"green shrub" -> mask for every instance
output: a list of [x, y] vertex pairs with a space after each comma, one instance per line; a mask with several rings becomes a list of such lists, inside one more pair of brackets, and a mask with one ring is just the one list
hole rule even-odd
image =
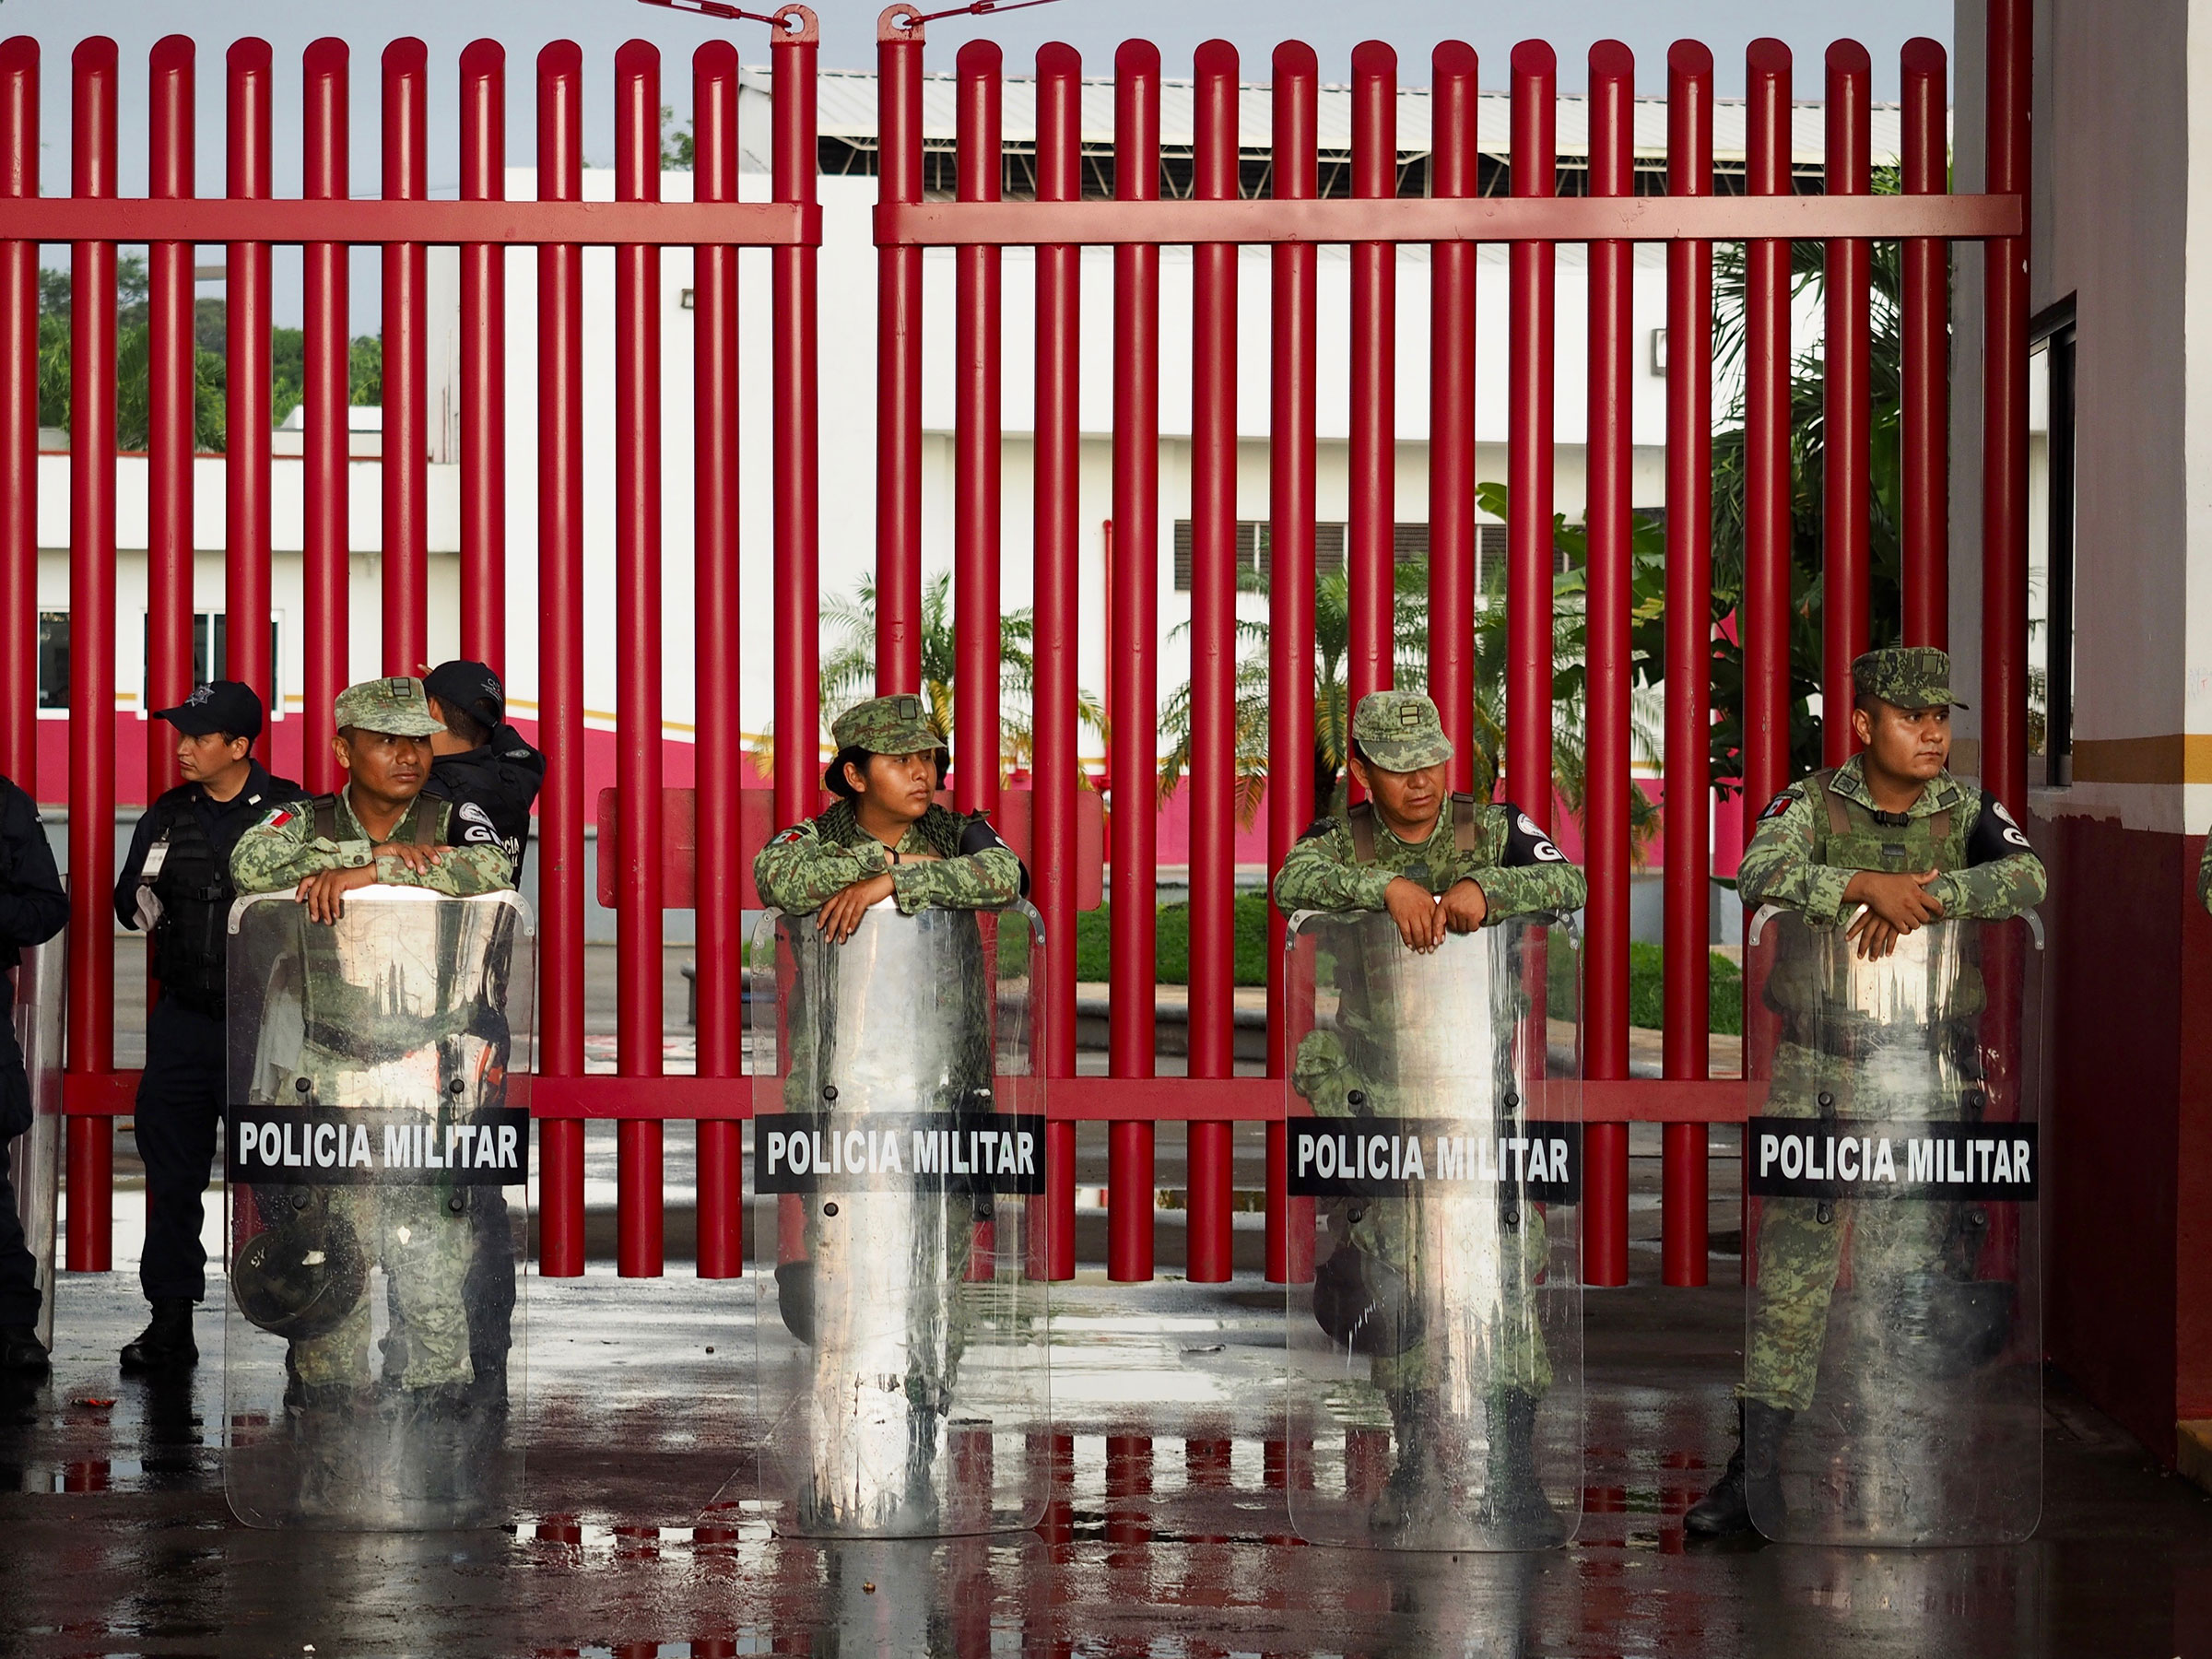
[[[1234, 900], [1234, 975], [1237, 985], [1263, 986], [1266, 982], [1268, 902], [1264, 893], [1239, 894]], [[1162, 984], [1189, 984], [1189, 906], [1184, 902], [1159, 907], [1156, 936], [1156, 980]], [[1110, 976], [1110, 905], [1077, 914], [1076, 921], [1076, 975], [1080, 982], [1105, 982]]]

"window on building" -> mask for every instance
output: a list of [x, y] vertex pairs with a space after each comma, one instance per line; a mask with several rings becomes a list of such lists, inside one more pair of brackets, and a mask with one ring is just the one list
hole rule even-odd
[[[225, 677], [228, 644], [227, 617], [221, 612], [209, 611], [194, 613], [193, 634], [193, 682], [195, 687]], [[142, 620], [142, 688], [150, 684], [150, 616]], [[282, 664], [278, 646], [280, 625], [276, 619], [271, 618], [270, 660], [273, 665]], [[268, 701], [274, 717], [280, 717], [281, 700], [273, 694]]]
[[2074, 674], [2075, 512], [2075, 299], [2070, 295], [2033, 319], [2030, 325], [2029, 471], [2029, 744], [2030, 756], [2042, 759], [2044, 784], [2059, 788], [2070, 784]]
[[68, 710], [70, 695], [70, 615], [65, 611], [41, 611], [38, 619], [38, 705], [41, 710]]

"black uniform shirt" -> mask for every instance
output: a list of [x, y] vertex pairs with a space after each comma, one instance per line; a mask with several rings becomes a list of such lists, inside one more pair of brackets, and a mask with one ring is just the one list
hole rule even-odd
[[11, 781], [0, 776], [0, 951], [11, 952], [37, 946], [56, 935], [68, 924], [69, 905], [37, 807], [30, 795]]
[[511, 724], [500, 724], [485, 744], [465, 751], [435, 757], [423, 794], [455, 803], [453, 830], [457, 844], [489, 844], [500, 847], [510, 857], [518, 885], [528, 838], [530, 811], [545, 777], [546, 758], [526, 743]]
[[276, 804], [308, 798], [308, 792], [293, 781], [271, 776], [257, 760], [250, 762], [245, 785], [228, 802], [216, 801], [200, 782], [185, 783], [164, 793], [138, 820], [113, 895], [114, 912], [123, 926], [135, 930], [139, 878], [154, 841], [178, 812], [191, 812], [213, 847], [222, 868], [226, 868], [240, 836]]

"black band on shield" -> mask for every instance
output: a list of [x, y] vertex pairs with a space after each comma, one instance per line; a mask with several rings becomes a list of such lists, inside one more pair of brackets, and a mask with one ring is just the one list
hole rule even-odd
[[441, 1119], [419, 1111], [353, 1108], [233, 1105], [226, 1112], [224, 1163], [227, 1182], [297, 1185], [522, 1185], [527, 1178], [530, 1114], [524, 1108], [487, 1107]]
[[2032, 1123], [1862, 1121], [1757, 1117], [1747, 1121], [1745, 1132], [1746, 1191], [1752, 1197], [1775, 1198], [2011, 1201], [2036, 1201], [2040, 1177], [2038, 1125]]
[[1289, 1125], [1289, 1195], [1317, 1197], [1392, 1197], [1445, 1185], [1488, 1185], [1540, 1203], [1579, 1203], [1582, 1168], [1582, 1126], [1578, 1124], [1504, 1120], [1485, 1134], [1461, 1119], [1359, 1117], [1294, 1119]]
[[1045, 1119], [1041, 1113], [782, 1113], [756, 1119], [753, 1126], [756, 1193], [932, 1192], [1043, 1195]]

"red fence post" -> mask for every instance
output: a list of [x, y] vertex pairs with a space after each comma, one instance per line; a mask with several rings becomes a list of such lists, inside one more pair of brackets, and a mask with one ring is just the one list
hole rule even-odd
[[[421, 243], [391, 244], [382, 249], [382, 377], [383, 429], [380, 474], [382, 488], [382, 662], [386, 675], [417, 675], [428, 667], [428, 485], [427, 248]], [[420, 40], [406, 38], [391, 42], [382, 56], [382, 194], [386, 200], [427, 199], [427, 49]]]
[[[1905, 240], [1901, 252], [1902, 410], [1901, 483], [1902, 640], [1905, 644], [1947, 647], [1948, 630], [1949, 247], [1942, 239]], [[1903, 105], [1902, 189], [1906, 194], [1942, 194], [1947, 192], [1948, 160], [1947, 55], [1940, 42], [1923, 37], [1906, 41], [1901, 53]]]
[[[36, 765], [38, 563], [37, 502], [39, 247], [33, 241], [0, 241], [0, 771], [38, 798]], [[0, 42], [0, 200], [39, 195], [39, 47], [33, 37], [18, 35]]]
[[[504, 677], [506, 628], [506, 248], [479, 242], [460, 248], [461, 655], [483, 663]], [[473, 41], [460, 54], [461, 199], [493, 202], [505, 198], [505, 50], [497, 41]]]
[[[303, 653], [303, 782], [319, 793], [335, 792], [344, 781], [330, 745], [335, 731], [335, 702], [349, 677], [349, 454], [350, 357], [348, 246], [324, 241], [303, 249], [305, 344], [304, 347]], [[311, 200], [347, 200], [349, 190], [349, 49], [342, 39], [325, 38], [310, 44], [304, 56], [305, 139], [302, 194]]]
[[[1116, 735], [1111, 759], [1112, 898], [1110, 912], [1110, 1071], [1116, 1077], [1150, 1077], [1154, 1072], [1157, 789], [1156, 744], [1158, 596], [1159, 283], [1158, 246], [1122, 244], [1114, 248], [1113, 514], [1116, 560], [1109, 598], [1117, 642], [1110, 730]], [[1123, 1120], [1109, 1124], [1109, 1278], [1118, 1281], [1147, 1281], [1154, 1268], [1153, 1124]], [[1117, 51], [1115, 80], [1115, 200], [1147, 201], [1159, 199], [1159, 54], [1149, 41], [1129, 41]]]
[[[2028, 654], [2027, 622], [2027, 381], [2028, 242], [2024, 235], [1985, 242], [1983, 411], [1983, 688], [1981, 770], [1983, 784], [2018, 817], [2026, 813]], [[2025, 0], [1990, 0], [1987, 16], [1986, 88], [1987, 155], [1985, 191], [1996, 194], [2028, 194], [2031, 166], [2029, 144], [2032, 19]]]
[[[582, 428], [582, 248], [571, 243], [545, 245], [538, 250], [538, 471], [540, 744], [548, 763], [540, 806], [540, 1075], [567, 1077], [583, 1075], [583, 1026]], [[581, 201], [582, 67], [581, 51], [572, 41], [556, 41], [544, 47], [537, 59], [537, 149], [539, 198], [549, 201]], [[541, 1274], [575, 1277], [583, 1272], [583, 1124], [571, 1119], [541, 1121]]]
[[[624, 1077], [658, 1077], [662, 1071], [662, 778], [661, 399], [660, 256], [658, 248], [631, 245], [616, 249], [617, 443], [616, 465], [617, 616], [619, 736], [618, 762], [621, 865], [618, 908], [618, 1072]], [[623, 1277], [659, 1277], [664, 1258], [663, 1124], [657, 1120], [626, 1119], [618, 1124], [618, 1272]], [[635, 39], [618, 47], [616, 58], [617, 198], [625, 201], [657, 201], [660, 196], [660, 83], [658, 49]]]
[[[1044, 924], [1050, 964], [1041, 1071], [1053, 1080], [1075, 1076], [1074, 878], [1078, 769], [1077, 701], [1080, 488], [1079, 371], [1080, 249], [1061, 243], [1036, 249], [1034, 548], [1033, 896]], [[1081, 63], [1077, 52], [1063, 43], [1049, 43], [1037, 54], [1037, 200], [1071, 203], [1080, 198]], [[1066, 1280], [1074, 1276], [1076, 1125], [1061, 1120], [1048, 1124], [1043, 1226], [1037, 1230], [1046, 1248], [1028, 1266], [1033, 1276]]]
[[[1394, 663], [1394, 452], [1396, 244], [1373, 241], [1351, 246], [1349, 464], [1347, 552], [1349, 610], [1348, 696], [1353, 708], [1366, 693], [1393, 686]], [[1352, 191], [1357, 199], [1394, 199], [1397, 194], [1397, 68], [1395, 53], [1386, 43], [1371, 40], [1355, 46], [1352, 58]]]
[[[1852, 664], [1869, 643], [1870, 477], [1871, 458], [1870, 345], [1871, 248], [1864, 240], [1830, 239], [1825, 245], [1825, 437], [1823, 465], [1824, 571], [1823, 622], [1823, 747], [1825, 765], [1841, 765], [1855, 747], [1848, 716], [1853, 701]], [[1858, 42], [1840, 40], [1827, 52], [1826, 189], [1830, 195], [1863, 195], [1870, 193], [1870, 58]]]
[[[1554, 246], [1544, 241], [1516, 241], [1510, 252], [1509, 474], [1510, 477], [1506, 789], [1537, 824], [1548, 828], [1552, 818], [1552, 596], [1554, 487]], [[1512, 48], [1511, 194], [1547, 199], [1556, 194], [1556, 58], [1548, 43], [1527, 40]]]
[[[1667, 483], [1665, 811], [1666, 818], [1664, 976], [1664, 1072], [1668, 1078], [1703, 1080], [1710, 1073], [1710, 844], [1712, 420], [1712, 255], [1709, 242], [1674, 241], [1668, 247]], [[1707, 1279], [1708, 1131], [1704, 1124], [1674, 1123], [1663, 1127], [1662, 1281], [1669, 1286], [1701, 1286]], [[1710, 51], [1698, 41], [1679, 41], [1669, 52], [1669, 194], [1710, 195], [1712, 188], [1712, 62]]]
[[[143, 700], [147, 711], [178, 705], [192, 688], [194, 606], [193, 470], [196, 425], [196, 343], [193, 244], [166, 241], [148, 246], [147, 671]], [[194, 44], [188, 36], [171, 35], [157, 42], [149, 55], [149, 198], [187, 200], [194, 195]], [[175, 730], [148, 717], [145, 732], [147, 765], [146, 799], [150, 802], [177, 782]]]
[[[1585, 859], [1588, 892], [1583, 1013], [1584, 1077], [1613, 1081], [1629, 1077], [1629, 910], [1631, 668], [1633, 429], [1631, 395], [1633, 243], [1611, 241], [1590, 244], [1587, 535], [1587, 725], [1585, 764]], [[1585, 1130], [1584, 1280], [1594, 1286], [1621, 1286], [1628, 1282], [1627, 1215], [1629, 1125], [1604, 1122]], [[1590, 194], [1624, 198], [1634, 194], [1634, 60], [1627, 45], [1609, 40], [1592, 46], [1589, 58]]]
[[[771, 252], [771, 296], [777, 325], [772, 331], [775, 623], [776, 810], [779, 825], [794, 824], [814, 813], [820, 799], [818, 677], [818, 430], [817, 249], [789, 245]], [[816, 70], [818, 41], [815, 14], [803, 6], [787, 5], [773, 14], [781, 27], [771, 41], [773, 122], [771, 190], [774, 200], [812, 205], [818, 198]]]
[[[877, 534], [876, 605], [877, 690], [884, 694], [922, 690], [921, 459], [922, 427], [923, 255], [921, 248], [890, 246], [878, 251]], [[902, 1], [884, 10], [878, 20], [878, 192], [883, 203], [919, 202], [923, 194], [922, 82], [924, 33], [915, 8]]]
[[[1475, 409], [1477, 246], [1465, 241], [1430, 246], [1430, 320], [1429, 690], [1454, 751], [1451, 788], [1469, 792], [1474, 784], [1473, 633], [1477, 568]], [[1438, 198], [1465, 198], [1479, 194], [1478, 57], [1464, 41], [1445, 41], [1432, 54], [1430, 193]]]
[[[1272, 247], [1269, 568], [1269, 869], [1277, 870], [1312, 815], [1316, 727], [1314, 653], [1317, 267], [1313, 246], [1278, 243]], [[1279, 44], [1273, 58], [1271, 178], [1276, 199], [1310, 201], [1318, 195], [1318, 64], [1312, 49], [1301, 41]], [[1312, 1276], [1312, 1201], [1288, 1195], [1288, 1125], [1277, 1119], [1267, 1126], [1266, 1275], [1274, 1282], [1304, 1282]], [[1269, 1076], [1287, 1077], [1289, 990], [1284, 952], [1287, 919], [1271, 904], [1269, 913]]]
[[[281, 712], [271, 649], [271, 250], [266, 242], [232, 242], [227, 249], [226, 592], [223, 677], [245, 682], [264, 696], [273, 715]], [[273, 195], [271, 130], [274, 85], [270, 47], [264, 40], [247, 39], [234, 43], [228, 53], [227, 194], [233, 199], [267, 199]]]
[[[67, 1069], [76, 1075], [101, 1075], [113, 1070], [112, 920], [105, 873], [114, 867], [114, 807], [116, 532], [116, 248], [112, 242], [79, 241], [71, 250], [70, 606], [73, 626], [70, 676], [68, 868], [103, 873], [101, 879], [79, 880], [71, 887]], [[117, 194], [117, 51], [112, 39], [93, 36], [73, 53], [72, 196], [112, 198]], [[67, 1269], [105, 1272], [112, 1265], [112, 1119], [76, 1117], [67, 1125]]]
[[[695, 771], [699, 823], [739, 822], [743, 759], [737, 689], [740, 650], [738, 250], [724, 246], [694, 250]], [[746, 850], [725, 835], [702, 838], [697, 853], [697, 1071], [700, 1077], [735, 1079], [742, 1074], [745, 964], [740, 882]], [[744, 1272], [741, 1131], [736, 1122], [700, 1120], [696, 1134], [698, 1203], [697, 1274], [705, 1278], [735, 1277]], [[738, 53], [728, 41], [703, 42], [693, 54], [694, 196], [702, 202], [738, 200]]]
[[[955, 803], [963, 813], [994, 809], [997, 804], [1001, 759], [1000, 696], [1001, 252], [996, 246], [971, 246], [957, 253], [955, 525]], [[958, 56], [958, 193], [961, 201], [997, 201], [1002, 188], [1000, 48], [990, 41], [964, 42]]]
[[[1189, 1077], [1226, 1078], [1234, 1076], [1234, 844], [1237, 802], [1235, 753], [1238, 248], [1216, 242], [1193, 249], [1191, 752]], [[1187, 1129], [1188, 1199], [1187, 1277], [1194, 1282], [1221, 1282], [1232, 1277], [1234, 1125], [1228, 1122], [1193, 1122]], [[1215, 39], [1197, 47], [1194, 199], [1222, 202], [1240, 199], [1239, 63], [1233, 44]]]

